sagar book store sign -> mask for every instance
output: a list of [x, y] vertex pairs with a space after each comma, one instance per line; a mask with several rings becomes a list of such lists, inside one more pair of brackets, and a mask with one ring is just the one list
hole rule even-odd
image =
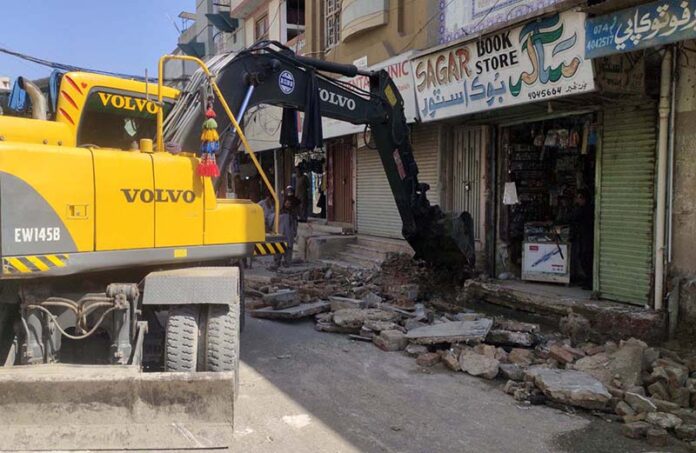
[[532, 21], [511, 30], [483, 37], [473, 41], [453, 46], [415, 59], [413, 64], [419, 113], [423, 121], [429, 121], [486, 110], [549, 99], [594, 90], [594, 82], [591, 62], [584, 59], [584, 13], [568, 12]]

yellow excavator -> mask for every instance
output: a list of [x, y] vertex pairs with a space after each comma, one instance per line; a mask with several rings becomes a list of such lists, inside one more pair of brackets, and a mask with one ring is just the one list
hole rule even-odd
[[[275, 234], [277, 230], [278, 197], [246, 140], [239, 122], [251, 106], [264, 103], [304, 111], [306, 116], [326, 116], [369, 126], [404, 225], [403, 232], [417, 256], [438, 264], [461, 267], [474, 265], [470, 215], [446, 215], [426, 200], [427, 185], [418, 181], [400, 94], [388, 74], [298, 56], [278, 43], [262, 42], [238, 54], [218, 57], [207, 66], [193, 57], [165, 56], [160, 60], [158, 84], [86, 72], [62, 73], [48, 94], [30, 80], [18, 79], [17, 88], [28, 99], [26, 113], [0, 116], [0, 355], [0, 449], [74, 449], [219, 448], [230, 440], [215, 430], [231, 432], [238, 381], [240, 310], [243, 306], [241, 259], [255, 254], [283, 253], [287, 245], [279, 235], [266, 233], [261, 207], [247, 200], [217, 198], [216, 190], [222, 179], [198, 175], [200, 135], [207, 103], [214, 109], [223, 140], [216, 158], [221, 169], [228, 168], [232, 154], [240, 147], [250, 156], [276, 204]], [[183, 92], [163, 86], [164, 64], [171, 59], [191, 60], [201, 67]], [[370, 78], [370, 92], [333, 79], [327, 74], [362, 75]]]

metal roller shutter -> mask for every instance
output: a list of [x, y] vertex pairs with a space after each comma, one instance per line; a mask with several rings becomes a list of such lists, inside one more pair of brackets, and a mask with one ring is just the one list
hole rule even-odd
[[[357, 152], [357, 233], [378, 236], [402, 239], [402, 223], [399, 215], [377, 151], [361, 147]], [[439, 204], [439, 155], [438, 151], [439, 141], [438, 126], [429, 125], [428, 127], [420, 126], [413, 126], [411, 136], [414, 152], [414, 156], [419, 169], [419, 181], [428, 183], [431, 188], [427, 195], [432, 204]]]
[[653, 218], [655, 199], [656, 121], [656, 109], [653, 103], [644, 106], [607, 109], [604, 113], [604, 127], [602, 148], [599, 160], [598, 208], [599, 215], [597, 251], [599, 256], [596, 260], [599, 292], [603, 298], [642, 305], [649, 304], [652, 282], [653, 260]]

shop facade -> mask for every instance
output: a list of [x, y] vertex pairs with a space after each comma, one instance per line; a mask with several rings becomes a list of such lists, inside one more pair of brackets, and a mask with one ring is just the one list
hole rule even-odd
[[[623, 164], [624, 173], [631, 167], [633, 175], [643, 174], [643, 183], [624, 188], [624, 193], [628, 193], [634, 209], [624, 211], [624, 217], [635, 219], [633, 225], [639, 225], [639, 220], [652, 226], [652, 235], [645, 239], [642, 228], [636, 232], [624, 227], [622, 239], [630, 251], [634, 243], [647, 242], [652, 245], [653, 254], [650, 258], [652, 296], [649, 303], [657, 310], [667, 309], [669, 314], [670, 334], [674, 332], [678, 324], [692, 333], [696, 316], [696, 292], [692, 283], [696, 275], [696, 261], [694, 257], [694, 203], [696, 188], [693, 182], [694, 156], [696, 150], [693, 139], [693, 120], [696, 109], [694, 84], [696, 68], [692, 57], [696, 35], [696, 1], [695, 0], [653, 2], [614, 11], [600, 11], [586, 22], [586, 54], [588, 58], [617, 58], [641, 52], [649, 59], [654, 59], [660, 68], [660, 76], [647, 74], [646, 83], [653, 81], [656, 103], [653, 107], [652, 126], [656, 131], [654, 135], [646, 133], [650, 118], [645, 118], [643, 128], [635, 126], [647, 106], [632, 114], [613, 111], [614, 118], [607, 117], [606, 121], [615, 123], [614, 142], [628, 142], [637, 144]], [[607, 178], [601, 183], [615, 187], [617, 194], [621, 185], [619, 170], [607, 171]], [[649, 179], [653, 184], [653, 191], [648, 190], [645, 183]], [[630, 282], [630, 273], [622, 278]], [[646, 151], [652, 144], [653, 154]], [[655, 136], [655, 142], [645, 140]], [[625, 221], [616, 217], [613, 222]], [[620, 244], [617, 231], [615, 241]], [[650, 174], [648, 170], [651, 165], [654, 171]], [[643, 263], [649, 258], [642, 255]], [[634, 239], [630, 244], [625, 238]]]
[[[631, 54], [631, 58], [591, 61], [585, 57], [585, 14], [573, 10], [535, 18], [512, 28], [439, 49], [414, 59], [418, 108], [424, 122], [443, 126], [448, 144], [443, 153], [443, 206], [448, 210], [467, 210], [474, 219], [478, 267], [491, 275], [528, 281], [582, 286], [609, 300], [648, 305], [652, 287], [654, 183], [657, 103], [642, 81], [645, 75], [643, 53]], [[628, 230], [636, 235], [629, 241], [623, 240]]]

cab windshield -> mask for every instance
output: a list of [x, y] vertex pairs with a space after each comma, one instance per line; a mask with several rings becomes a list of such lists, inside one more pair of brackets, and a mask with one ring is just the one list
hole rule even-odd
[[[157, 107], [152, 96], [149, 100], [142, 96], [131, 93], [126, 94], [101, 90], [91, 92], [85, 104], [78, 132], [77, 142], [78, 146], [85, 145], [122, 149], [137, 149], [140, 140], [145, 138], [154, 139], [156, 134], [156, 117]], [[165, 117], [172, 107], [172, 102], [165, 102]]]

